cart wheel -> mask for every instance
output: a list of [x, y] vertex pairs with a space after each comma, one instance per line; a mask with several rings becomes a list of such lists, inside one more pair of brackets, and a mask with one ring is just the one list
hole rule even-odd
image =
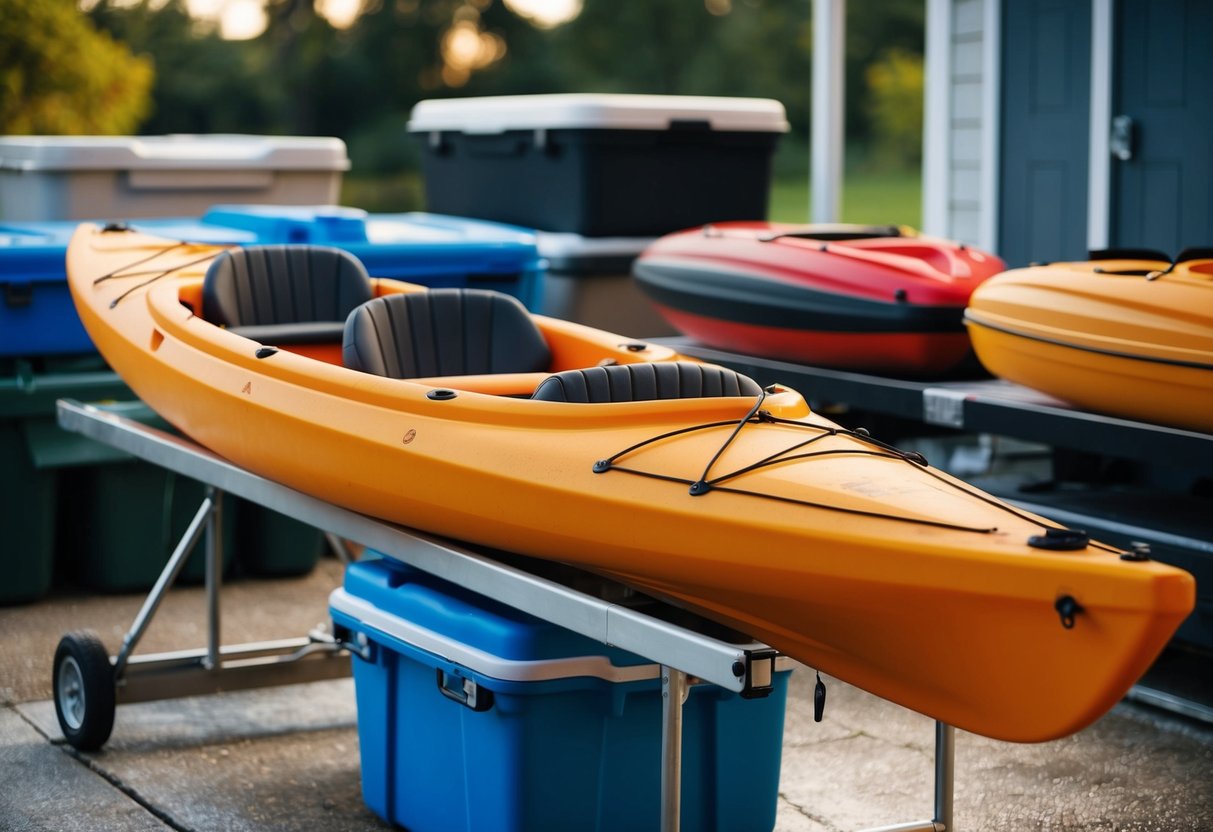
[[55, 653], [53, 673], [53, 689], [57, 718], [63, 734], [72, 746], [83, 751], [96, 750], [106, 742], [112, 731], [116, 708], [114, 675], [108, 652], [98, 637], [89, 631], [75, 631], [62, 636]]

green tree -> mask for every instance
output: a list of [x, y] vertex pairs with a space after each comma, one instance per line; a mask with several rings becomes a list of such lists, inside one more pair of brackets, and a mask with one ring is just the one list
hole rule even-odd
[[898, 50], [907, 55], [922, 55], [924, 50], [925, 4], [922, 0], [882, 0], [878, 3], [848, 2], [846, 46], [846, 112], [847, 142], [869, 147], [880, 127], [873, 118], [874, 110], [870, 97], [873, 91], [867, 76], [867, 69], [885, 58], [891, 51]]
[[148, 112], [153, 78], [152, 62], [146, 57], [132, 55], [126, 47], [107, 34], [100, 32], [77, 10], [73, 0], [0, 0], [0, 134], [122, 134], [135, 132]]
[[891, 49], [882, 55], [881, 59], [867, 68], [866, 77], [869, 89], [868, 101], [874, 161], [885, 166], [907, 168], [921, 163], [922, 151], [924, 66], [922, 55], [908, 52], [902, 49]]
[[155, 62], [156, 78], [149, 117], [141, 126], [141, 132], [152, 134], [245, 132], [254, 133], [288, 133], [291, 127], [282, 123], [273, 97], [280, 83], [269, 69], [270, 60], [265, 46], [254, 41], [223, 41], [214, 25], [203, 25], [189, 15], [185, 0], [141, 0], [137, 3], [98, 0], [87, 15], [101, 29]]

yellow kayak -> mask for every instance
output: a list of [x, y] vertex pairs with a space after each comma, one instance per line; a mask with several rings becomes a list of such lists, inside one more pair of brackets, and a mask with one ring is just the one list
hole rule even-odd
[[1213, 433], [1213, 252], [1193, 251], [1174, 262], [1143, 252], [1084, 262], [1060, 263], [1008, 271], [987, 281], [974, 292], [964, 317], [978, 358], [991, 373], [1087, 409], [1146, 422]]
[[[1039, 742], [1077, 731], [1110, 709], [1148, 666], [1195, 604], [1190, 575], [1157, 562], [1125, 560], [1120, 552], [1010, 507], [907, 454], [813, 414], [800, 394], [777, 385], [766, 389], [724, 368], [688, 362], [667, 349], [536, 315], [490, 294], [371, 280], [358, 291], [334, 288], [351, 268], [332, 252], [283, 247], [230, 251], [83, 224], [68, 247], [67, 271], [78, 312], [100, 352], [140, 397], [192, 438], [247, 469], [335, 504], [439, 535], [576, 565], [696, 610], [836, 677], [957, 727], [1000, 739]], [[341, 324], [323, 318], [360, 297]], [[325, 343], [336, 325], [343, 342]]]

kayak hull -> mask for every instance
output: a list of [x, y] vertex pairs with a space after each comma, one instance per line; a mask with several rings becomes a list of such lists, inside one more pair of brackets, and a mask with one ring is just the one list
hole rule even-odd
[[973, 297], [965, 319], [979, 359], [991, 373], [1093, 411], [1151, 423], [1213, 433], [1213, 260], [1183, 265], [1151, 280], [1147, 275], [1168, 269], [1166, 261], [1101, 261], [1012, 270], [986, 283]]
[[920, 237], [904, 229], [865, 229], [851, 226], [795, 226], [765, 223], [722, 223], [668, 236], [652, 244], [633, 265], [636, 281], [671, 324], [685, 334], [715, 348], [789, 361], [860, 371], [934, 376], [955, 369], [972, 356], [962, 321], [963, 310], [975, 285], [1004, 268], [998, 257], [946, 241]]

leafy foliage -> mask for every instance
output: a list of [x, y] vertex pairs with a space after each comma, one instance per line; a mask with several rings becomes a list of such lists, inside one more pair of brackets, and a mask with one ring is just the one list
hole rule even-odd
[[281, 86], [267, 71], [267, 61], [262, 49], [249, 49], [246, 43], [222, 40], [216, 28], [202, 25], [190, 17], [184, 0], [141, 0], [137, 4], [100, 0], [88, 14], [97, 26], [140, 53], [155, 56], [156, 80], [149, 117], [138, 128], [144, 134], [246, 132], [290, 133], [288, 126], [278, 123], [272, 104]]
[[880, 60], [868, 67], [866, 77], [870, 91], [869, 102], [870, 121], [874, 129], [873, 155], [886, 166], [907, 168], [921, 162], [921, 139], [923, 128], [923, 95], [924, 73], [922, 56], [899, 49], [892, 49], [885, 53]]
[[[793, 131], [782, 143], [776, 168], [802, 176], [807, 166], [811, 79], [812, 0], [586, 0], [579, 16], [559, 27], [543, 29], [511, 11], [502, 0], [363, 0], [360, 15], [348, 29], [336, 29], [316, 11], [314, 0], [263, 0], [270, 24], [263, 34], [249, 41], [225, 41], [215, 26], [190, 18], [185, 0], [93, 0], [86, 18], [66, 0], [0, 0], [1, 113], [10, 132], [15, 124], [36, 132], [81, 131], [84, 124], [66, 124], [89, 103], [99, 115], [79, 118], [97, 132], [231, 132], [341, 136], [347, 143], [356, 173], [384, 178], [417, 168], [419, 149], [406, 133], [408, 114], [419, 100], [437, 97], [583, 91], [768, 97], [783, 102]], [[847, 142], [871, 148], [871, 157], [885, 165], [913, 164], [920, 147], [923, 0], [881, 0], [880, 4], [850, 3], [847, 25]], [[36, 100], [25, 93], [33, 73], [48, 85], [48, 67], [61, 74], [51, 92]], [[141, 56], [117, 70], [116, 40]], [[153, 59], [156, 79], [148, 106], [146, 84]], [[69, 87], [76, 97], [69, 105], [57, 102]], [[414, 191], [409, 185], [394, 188], [394, 194]], [[82, 32], [104, 46], [89, 46]]]
[[146, 57], [136, 57], [123, 45], [100, 31], [79, 14], [71, 0], [0, 0], [0, 132], [11, 134], [119, 134], [135, 132], [147, 114], [153, 79], [152, 61]]

